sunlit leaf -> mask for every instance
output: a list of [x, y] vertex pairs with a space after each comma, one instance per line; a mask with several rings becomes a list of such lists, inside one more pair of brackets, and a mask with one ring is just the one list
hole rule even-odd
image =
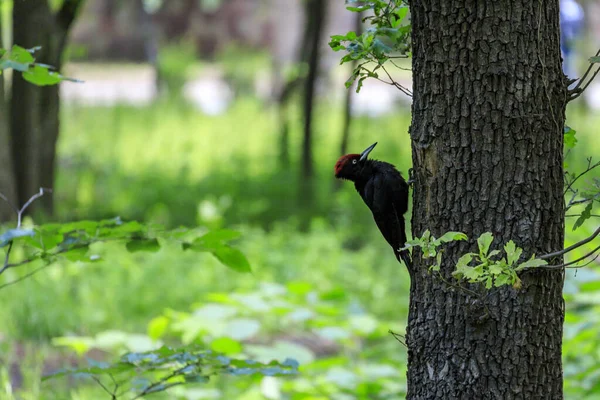
[[239, 354], [242, 350], [242, 345], [237, 341], [226, 337], [222, 337], [224, 338], [219, 338], [215, 340], [211, 343], [211, 349], [217, 352], [222, 353], [228, 355]]
[[481, 258], [487, 256], [489, 249], [490, 246], [493, 240], [493, 236], [491, 232], [484, 232], [477, 240]]
[[154, 318], [149, 322], [147, 330], [148, 332], [148, 336], [154, 340], [161, 338], [165, 333], [168, 327], [170, 321], [168, 317], [163, 316], [159, 316]]
[[212, 251], [212, 254], [222, 263], [226, 266], [239, 272], [251, 272], [251, 268], [249, 263], [244, 254], [239, 250], [231, 247], [227, 245], [224, 245]]

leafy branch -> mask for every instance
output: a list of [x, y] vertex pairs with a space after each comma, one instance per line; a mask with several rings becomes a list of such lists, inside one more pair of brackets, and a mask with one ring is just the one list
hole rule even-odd
[[[91, 366], [77, 369], [61, 370], [43, 377], [43, 381], [50, 379], [67, 376], [92, 379], [115, 400], [127, 394], [133, 394], [132, 399], [138, 399], [150, 394], [166, 391], [175, 386], [203, 383], [207, 383], [212, 376], [222, 375], [245, 376], [258, 374], [264, 376], [290, 376], [298, 373], [298, 362], [292, 359], [287, 359], [282, 363], [275, 361], [265, 364], [251, 360], [233, 359], [220, 353], [211, 351], [193, 345], [180, 348], [172, 348], [164, 346], [155, 350], [144, 352], [133, 352], [123, 355], [117, 362], [112, 364], [90, 361]], [[111, 380], [114, 386], [112, 390], [102, 381], [103, 377]]]
[[[171, 241], [179, 244], [183, 250], [211, 253], [224, 265], [239, 272], [251, 272], [251, 267], [245, 255], [238, 249], [228, 243], [240, 237], [240, 232], [224, 229], [207, 232], [201, 229], [192, 229], [182, 228], [169, 231], [157, 226], [147, 226], [135, 221], [125, 222], [118, 217], [113, 219], [98, 221], [80, 221], [61, 224], [49, 224], [27, 228], [22, 228], [22, 215], [35, 200], [47, 193], [50, 189], [40, 189], [40, 192], [30, 198], [20, 209], [11, 204], [5, 196], [0, 194], [0, 197], [9, 203], [17, 215], [17, 227], [6, 231], [0, 235], [0, 248], [6, 247], [4, 262], [0, 270], [0, 275], [10, 269], [41, 261], [44, 265], [12, 281], [0, 285], [1, 289], [19, 282], [31, 276], [58, 261], [63, 257], [69, 261], [92, 262], [99, 260], [101, 255], [90, 253], [90, 246], [95, 243], [114, 242], [124, 242], [126, 249], [130, 252], [146, 251], [155, 252], [161, 249], [161, 241]], [[17, 245], [21, 246], [26, 254], [25, 258], [13, 262], [11, 259], [13, 248]]]
[[[345, 84], [346, 88], [350, 88], [354, 82], [358, 80], [356, 92], [359, 92], [365, 79], [372, 78], [395, 87], [408, 96], [412, 96], [412, 92], [394, 80], [384, 64], [389, 63], [404, 70], [394, 63], [394, 59], [411, 57], [410, 38], [411, 26], [408, 20], [408, 6], [404, 0], [375, 0], [371, 1], [354, 1], [346, 8], [350, 11], [359, 13], [370, 10], [373, 14], [364, 18], [362, 22], [369, 22], [371, 26], [361, 34], [351, 31], [344, 35], [332, 35], [329, 44], [333, 51], [345, 50], [347, 54], [341, 58], [341, 63], [362, 61], [353, 68], [352, 74]], [[383, 78], [379, 76], [381, 72], [385, 74]]]
[[10, 50], [0, 48], [0, 74], [7, 69], [12, 69], [21, 72], [24, 79], [38, 86], [54, 85], [64, 81], [81, 82], [78, 80], [66, 77], [55, 71], [53, 67], [49, 65], [35, 62], [34, 53], [42, 48], [38, 46], [30, 49], [26, 49], [14, 44]]

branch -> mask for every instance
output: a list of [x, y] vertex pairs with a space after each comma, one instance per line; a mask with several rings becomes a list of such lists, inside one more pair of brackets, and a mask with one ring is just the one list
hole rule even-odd
[[51, 193], [52, 191], [51, 189], [45, 188], [40, 188], [40, 191], [36, 194], [30, 197], [30, 199], [22, 206], [20, 210], [18, 210], [18, 219], [17, 228], [20, 228], [21, 226], [22, 215], [31, 204], [37, 199], [47, 193]]
[[587, 238], [582, 240], [563, 250], [551, 253], [539, 257], [537, 258], [542, 259], [544, 260], [560, 256], [573, 250], [580, 247], [585, 244], [590, 242], [596, 237], [600, 234], [600, 227], [596, 229], [596, 230], [592, 235]]
[[[5, 201], [11, 205], [17, 214], [17, 229], [21, 228], [22, 219], [22, 215], [31, 204], [38, 198], [42, 196], [47, 192], [51, 192], [51, 189], [40, 188], [40, 191], [34, 195], [19, 209], [10, 202], [8, 200], [4, 195], [0, 194]], [[0, 270], [1, 275], [4, 271], [16, 265], [12, 264], [9, 264], [9, 260], [13, 245], [12, 239], [9, 244], [6, 252], [5, 259], [3, 266]]]
[[571, 189], [573, 184], [580, 178], [587, 173], [599, 166], [600, 166], [600, 161], [592, 165], [591, 163], [592, 159], [591, 157], [587, 159], [588, 163], [588, 165], [586, 169], [578, 175], [570, 182], [569, 183], [564, 191], [563, 195], [567, 195], [565, 194]]
[[[148, 394], [160, 391], [163, 391], [169, 388], [185, 383], [186, 382], [174, 382], [169, 384], [165, 384], [168, 380], [177, 376], [181, 374], [185, 369], [194, 364], [186, 364], [186, 365], [174, 371], [170, 374], [162, 378], [158, 381], [151, 384], [147, 387], [135, 397], [131, 400], [135, 400], [143, 397]], [[156, 389], [163, 384], [163, 386], [160, 390]]]
[[[593, 74], [592, 76], [582, 88], [581, 86], [587, 77], [594, 67], [595, 63], [590, 63], [590, 64], [582, 77], [577, 80], [577, 84], [574, 88], [568, 91], [568, 100], [566, 101], [571, 101], [579, 97], [595, 78], [598, 74], [600, 70], [600, 65], [598, 68]], [[597, 58], [600, 54], [600, 48], [595, 55]]]
[[[600, 250], [600, 245], [593, 250], [585, 255], [575, 260], [565, 263], [558, 265], [548, 265], [537, 267], [538, 268], [550, 269], [573, 268], [579, 268], [584, 267], [589, 264], [589, 262], [583, 265], [579, 266], [575, 266], [572, 264], [575, 264], [587, 258], [588, 257], [593, 255]], [[589, 261], [591, 262], [595, 260], [598, 256], [598, 254], [596, 257]]]
[[405, 341], [405, 336], [394, 332], [391, 329], [387, 331], [400, 343], [404, 346], [407, 347], [408, 347]]
[[22, 281], [34, 275], [44, 269], [52, 265], [51, 263], [44, 265], [34, 270], [19, 278], [9, 282], [2, 285], [0, 285], [0, 290], [17, 283]]

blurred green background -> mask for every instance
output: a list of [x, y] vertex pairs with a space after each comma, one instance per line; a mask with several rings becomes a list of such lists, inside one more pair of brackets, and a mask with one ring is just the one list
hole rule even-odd
[[[206, 399], [305, 399], [402, 398], [405, 391], [406, 350], [388, 330], [403, 334], [408, 311], [408, 275], [379, 234], [369, 212], [349, 182], [340, 186], [333, 179], [333, 167], [341, 151], [346, 95], [343, 83], [350, 70], [337, 66], [337, 55], [327, 52], [327, 33], [352, 28], [353, 16], [340, 5], [331, 4], [327, 28], [323, 35], [320, 74], [316, 89], [311, 149], [315, 170], [310, 186], [304, 185], [302, 87], [293, 92], [283, 114], [279, 94], [304, 68], [295, 61], [302, 24], [302, 4], [292, 1], [277, 5], [270, 2], [205, 1], [189, 15], [162, 13], [162, 2], [141, 2], [146, 26], [161, 31], [156, 36], [138, 37], [141, 15], [128, 2], [88, 0], [73, 30], [64, 73], [86, 82], [61, 84], [62, 106], [54, 191], [54, 216], [35, 214], [35, 223], [118, 217], [175, 226], [239, 229], [244, 235], [236, 243], [250, 259], [252, 274], [239, 274], [222, 266], [209, 254], [185, 253], [165, 245], [158, 253], [128, 254], [123, 245], [95, 244], [103, 259], [95, 264], [59, 263], [20, 283], [0, 290], [0, 399], [95, 399], [108, 397], [94, 382], [83, 379], [58, 379], [40, 383], [40, 376], [60, 368], [85, 364], [87, 358], [110, 361], [126, 351], [196, 341], [213, 348], [262, 360], [296, 358], [302, 365], [297, 378], [218, 378], [203, 386], [178, 388], [159, 398]], [[569, 399], [600, 399], [600, 279], [597, 260], [584, 269], [568, 271], [565, 293], [567, 311], [564, 342], [565, 397]], [[409, 102], [391, 87], [367, 81], [362, 92], [353, 96], [348, 152], [359, 152], [377, 140], [374, 157], [394, 163], [405, 175], [411, 166]], [[586, 157], [600, 155], [600, 115], [594, 109], [594, 98], [583, 98], [569, 106], [567, 123], [576, 130], [577, 145], [566, 157], [569, 171], [585, 170]], [[567, 245], [589, 235], [598, 226], [597, 217], [573, 232], [574, 218], [567, 218]], [[592, 32], [579, 43], [581, 70], [594, 37]], [[36, 267], [12, 269], [0, 276], [0, 283], [9, 282]], [[399, 70], [396, 78], [410, 85], [410, 73]], [[173, 33], [175, 21], [187, 21], [181, 33]], [[210, 24], [203, 31], [195, 17]], [[282, 113], [289, 129], [282, 133]], [[570, 254], [572, 260], [584, 254], [583, 250]], [[287, 25], [280, 19], [288, 11]]]

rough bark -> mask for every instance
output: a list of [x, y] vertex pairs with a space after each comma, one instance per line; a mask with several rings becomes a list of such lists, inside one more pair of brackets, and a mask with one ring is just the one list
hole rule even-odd
[[[441, 272], [449, 282], [459, 255], [477, 249], [473, 239], [490, 230], [495, 236], [493, 247], [498, 248], [512, 239], [525, 250], [525, 255], [549, 253], [563, 247], [564, 222], [562, 143], [567, 84], [562, 73], [559, 44], [558, 0], [533, 2], [529, 0], [431, 0], [411, 2], [413, 53], [413, 121], [410, 129], [415, 177], [412, 228], [413, 236], [420, 236], [428, 228], [436, 237], [448, 231], [462, 231], [471, 238], [470, 242], [449, 246], [445, 252]], [[415, 251], [412, 272], [411, 299], [407, 334], [408, 356], [408, 399], [562, 399], [561, 343], [564, 306], [562, 295], [563, 273], [559, 271], [533, 271], [522, 275], [523, 285], [520, 290], [505, 287], [488, 291], [472, 285], [471, 290], [487, 294], [479, 297], [449, 285], [428, 272], [428, 263]]]
[[[12, 83], [11, 114], [11, 130], [13, 163], [16, 177], [18, 202], [22, 204], [41, 187], [50, 188], [54, 186], [56, 147], [60, 128], [59, 123], [60, 102], [58, 85], [42, 87], [37, 87], [25, 81], [20, 74], [14, 74]], [[13, 41], [25, 48], [41, 46], [41, 50], [35, 54], [36, 61], [51, 65], [59, 70], [62, 66], [62, 57], [66, 46], [68, 33], [84, 0], [65, 0], [56, 14], [52, 12], [46, 0], [15, 1], [13, 8]], [[53, 214], [53, 195], [47, 195], [34, 204], [33, 208], [40, 207], [46, 214]]]

